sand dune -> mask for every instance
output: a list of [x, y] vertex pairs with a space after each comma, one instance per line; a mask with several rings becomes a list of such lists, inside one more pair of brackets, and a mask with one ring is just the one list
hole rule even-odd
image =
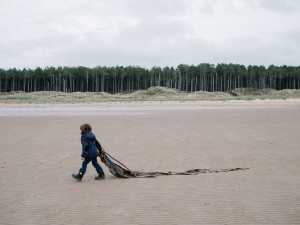
[[[255, 102], [239, 103], [189, 103], [190, 105], [114, 105], [98, 105], [77, 109], [65, 107], [36, 109], [31, 107], [29, 112], [18, 108], [0, 107], [1, 136], [0, 165], [1, 192], [0, 199], [0, 224], [168, 224], [300, 224], [300, 181], [299, 177], [300, 143], [300, 102], [282, 101], [265, 104]], [[173, 176], [142, 179], [117, 179], [102, 165], [108, 178], [99, 182], [92, 179], [96, 174], [93, 167], [89, 165], [87, 173], [80, 184], [71, 179], [71, 173], [77, 172], [81, 162], [80, 158], [79, 125], [87, 121], [93, 125], [94, 131], [107, 151], [127, 165], [131, 170], [158, 171], [182, 171], [193, 168], [216, 168], [249, 167], [249, 170], [217, 174], [201, 174], [193, 176]]]
[[122, 93], [112, 94], [104, 92], [74, 92], [70, 93], [62, 92], [48, 91], [26, 92], [19, 91], [15, 92], [0, 93], [0, 103], [3, 104], [52, 104], [67, 103], [71, 104], [82, 103], [99, 103], [120, 102], [153, 101], [157, 102], [164, 101], [178, 101], [182, 102], [191, 101], [228, 101], [233, 100], [278, 99], [300, 99], [300, 90], [296, 89], [286, 89], [282, 90], [264, 89], [259, 90], [255, 89], [241, 88], [225, 92], [214, 91], [216, 92], [201, 91], [189, 92], [157, 86], [148, 88], [147, 90], [138, 90], [131, 93]]

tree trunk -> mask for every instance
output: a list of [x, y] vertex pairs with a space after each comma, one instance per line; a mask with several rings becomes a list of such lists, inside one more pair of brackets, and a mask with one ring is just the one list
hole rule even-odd
[[101, 80], [102, 78], [101, 83], [101, 92], [104, 92], [104, 82], [105, 82], [104, 78], [104, 74], [102, 74]]
[[89, 83], [88, 72], [86, 72], [86, 92], [90, 91], [89, 90]]
[[121, 79], [121, 91], [123, 94], [123, 72], [122, 70]]

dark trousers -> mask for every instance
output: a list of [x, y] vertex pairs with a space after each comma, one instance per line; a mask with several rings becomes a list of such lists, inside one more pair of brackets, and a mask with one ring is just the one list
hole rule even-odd
[[79, 171], [79, 173], [82, 177], [85, 173], [87, 168], [88, 163], [92, 161], [92, 165], [94, 166], [96, 170], [99, 175], [104, 175], [103, 169], [101, 167], [98, 163], [97, 161], [97, 157], [93, 157], [95, 158], [85, 158], [82, 163], [82, 166]]

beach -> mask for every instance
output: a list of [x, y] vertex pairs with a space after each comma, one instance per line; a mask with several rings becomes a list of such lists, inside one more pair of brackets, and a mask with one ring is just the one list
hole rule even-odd
[[[300, 137], [300, 100], [285, 100], [206, 102], [175, 102], [171, 103], [155, 102], [84, 104], [71, 105], [63, 104], [35, 104], [4, 104], [0, 105], [0, 144], [0, 180], [0, 224], [12, 225], [25, 224], [300, 224]], [[203, 174], [184, 176], [163, 176], [155, 178], [140, 178], [122, 179], [114, 177], [102, 163], [100, 164], [106, 174], [106, 180], [95, 181], [96, 172], [91, 163], [81, 183], [76, 182], [70, 175], [77, 172], [82, 162], [80, 158], [81, 151], [79, 126], [84, 123], [89, 123], [105, 150], [132, 170], [169, 172], [168, 171], [182, 172], [189, 169], [204, 168], [212, 169], [246, 167], [250, 170], [222, 173]]]

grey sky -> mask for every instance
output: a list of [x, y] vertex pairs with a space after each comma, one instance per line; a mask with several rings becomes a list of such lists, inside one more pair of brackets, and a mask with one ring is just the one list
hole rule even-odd
[[176, 66], [181, 63], [196, 64], [204, 62], [213, 63], [232, 63], [266, 65], [300, 65], [300, 0], [63, 0], [0, 0], [0, 68], [18, 67], [73, 66], [81, 65], [92, 67], [99, 65], [135, 65], [147, 67], [158, 66]]

